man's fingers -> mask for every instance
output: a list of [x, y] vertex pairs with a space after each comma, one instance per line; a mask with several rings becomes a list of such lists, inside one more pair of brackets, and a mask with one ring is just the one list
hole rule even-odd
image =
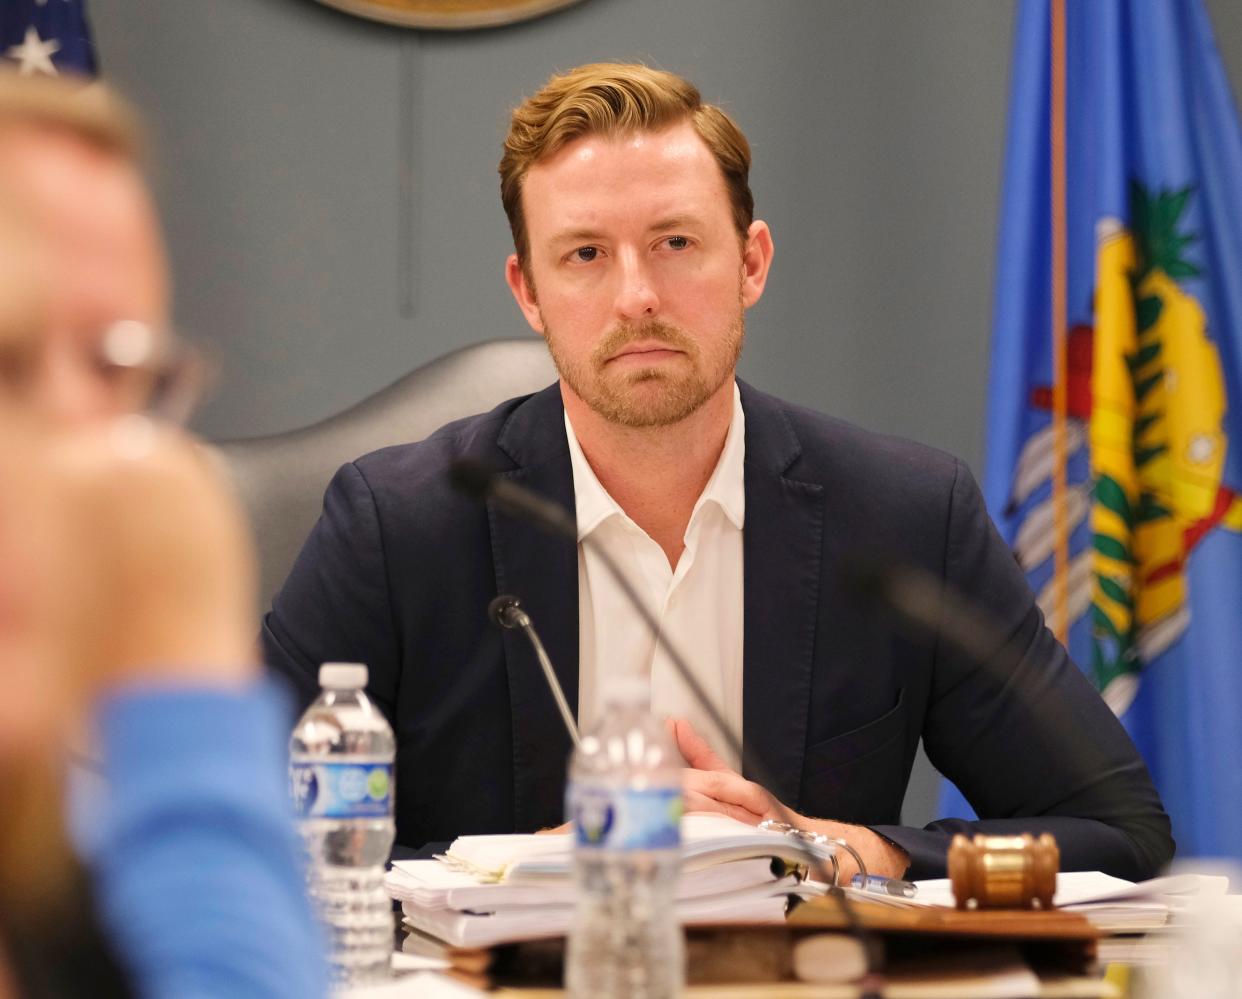
[[739, 806], [717, 800], [692, 791], [687, 791], [684, 798], [686, 813], [710, 813], [723, 814], [749, 825], [757, 825], [762, 819], [758, 816]]
[[670, 719], [672, 732], [682, 755], [688, 767], [703, 771], [723, 771], [732, 772], [728, 766], [695, 730], [689, 721], [683, 718]]
[[757, 817], [753, 821], [757, 822], [768, 816], [773, 807], [773, 800], [765, 789], [731, 771], [706, 771], [687, 769], [683, 776], [683, 785], [686, 794], [694, 793], [725, 804], [736, 806]]

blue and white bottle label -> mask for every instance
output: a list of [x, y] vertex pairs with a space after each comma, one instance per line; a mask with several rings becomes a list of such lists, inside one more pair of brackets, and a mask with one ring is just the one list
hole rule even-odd
[[295, 813], [299, 818], [383, 818], [393, 814], [393, 764], [384, 763], [307, 762], [292, 764], [290, 768], [290, 787]]
[[568, 792], [568, 810], [573, 823], [576, 845], [580, 848], [613, 851], [632, 851], [674, 849], [680, 846], [680, 822], [683, 811], [682, 791], [673, 788], [627, 789], [580, 783], [570, 785]]

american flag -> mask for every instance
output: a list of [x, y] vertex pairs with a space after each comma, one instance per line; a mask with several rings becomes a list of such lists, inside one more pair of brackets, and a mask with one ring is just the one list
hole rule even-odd
[[84, 8], [85, 0], [0, 0], [0, 66], [14, 66], [23, 75], [58, 75], [73, 74], [94, 76], [97, 70], [95, 54]]

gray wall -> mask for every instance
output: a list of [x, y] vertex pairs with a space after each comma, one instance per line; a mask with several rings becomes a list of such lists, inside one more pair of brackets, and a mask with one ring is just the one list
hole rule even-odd
[[[743, 376], [779, 394], [979, 458], [993, 236], [1011, 15], [1010, 3], [810, 2], [803, 0], [594, 0], [516, 28], [456, 34], [416, 33], [347, 17], [308, 0], [94, 0], [91, 10], [105, 73], [143, 105], [155, 135], [157, 183], [178, 278], [178, 318], [188, 332], [210, 344], [223, 365], [221, 384], [196, 425], [206, 436], [243, 436], [290, 428], [338, 410], [426, 360], [468, 341], [529, 333], [500, 278], [509, 238], [497, 195], [496, 164], [509, 109], [557, 68], [606, 58], [641, 59], [684, 73], [738, 117], [755, 147], [753, 182], [759, 211], [776, 232], [777, 264], [766, 297], [751, 316]], [[412, 166], [412, 210], [401, 210], [402, 152]]]
[[[159, 194], [174, 262], [180, 325], [212, 350], [221, 364], [221, 384], [195, 425], [208, 437], [250, 436], [292, 428], [335, 412], [420, 364], [464, 343], [528, 332], [501, 279], [509, 237], [498, 199], [495, 168], [509, 108], [557, 69], [599, 59], [639, 59], [686, 74], [739, 119], [755, 150], [752, 178], [758, 210], [774, 229], [778, 254], [767, 294], [750, 316], [742, 376], [779, 395], [953, 451], [981, 469], [991, 283], [1013, 5], [1009, 0], [595, 0], [520, 27], [459, 34], [420, 33], [375, 25], [299, 0], [91, 0], [91, 11], [105, 74], [140, 103], [152, 123]], [[1211, 0], [1220, 42], [1236, 81], [1242, 66], [1242, 4]], [[921, 763], [906, 817], [920, 822], [932, 812], [933, 783]]]

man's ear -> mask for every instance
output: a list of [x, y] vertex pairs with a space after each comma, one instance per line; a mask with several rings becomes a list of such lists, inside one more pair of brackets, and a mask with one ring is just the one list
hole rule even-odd
[[742, 302], [744, 307], [748, 308], [756, 303], [762, 296], [774, 254], [774, 246], [770, 230], [766, 222], [757, 219], [751, 223], [743, 249], [742, 270]]
[[505, 270], [506, 283], [528, 323], [534, 331], [542, 335], [546, 331], [537, 301], [533, 284], [529, 279], [516, 254], [510, 254], [506, 261]]

